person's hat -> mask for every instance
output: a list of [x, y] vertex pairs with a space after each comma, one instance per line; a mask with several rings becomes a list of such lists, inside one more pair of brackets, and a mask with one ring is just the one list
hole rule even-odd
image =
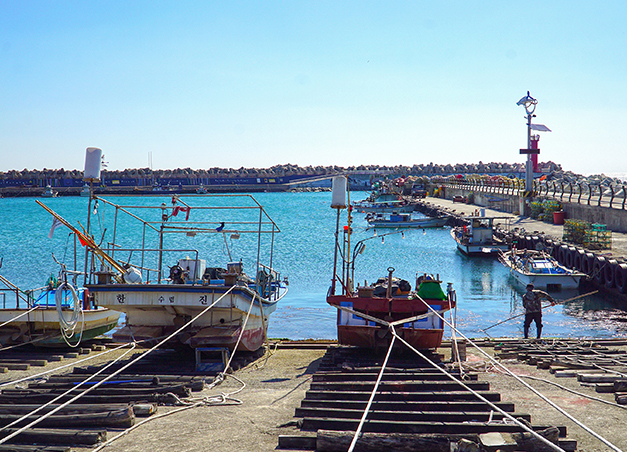
[[530, 285], [529, 283], [526, 287], [528, 290], [529, 288], [533, 289], [534, 287], [534, 285], [530, 283]]

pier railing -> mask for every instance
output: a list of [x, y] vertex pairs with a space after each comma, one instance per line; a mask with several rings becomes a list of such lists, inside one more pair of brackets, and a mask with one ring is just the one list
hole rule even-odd
[[[533, 196], [558, 200], [562, 202], [576, 203], [591, 206], [606, 207], [625, 210], [627, 205], [627, 184], [612, 182], [599, 182], [579, 181], [575, 182], [557, 181], [540, 181], [534, 180]], [[526, 192], [525, 181], [521, 179], [509, 179], [505, 178], [493, 179], [458, 179], [454, 177], [446, 178], [432, 179], [432, 183], [452, 189], [457, 189], [465, 191], [524, 197]]]

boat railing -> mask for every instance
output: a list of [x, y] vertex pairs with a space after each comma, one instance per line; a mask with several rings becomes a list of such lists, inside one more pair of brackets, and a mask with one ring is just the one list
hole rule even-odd
[[[281, 274], [269, 266], [260, 263], [258, 272], [255, 284], [259, 286], [258, 292], [265, 298], [272, 301], [276, 299], [280, 299], [286, 293], [288, 282], [286, 277], [283, 281], [281, 278]], [[280, 289], [286, 289], [283, 291]]]
[[[24, 291], [4, 277], [0, 274], [0, 280], [4, 285], [4, 287], [0, 287], [0, 296], [2, 299], [2, 308], [5, 309], [21, 308], [22, 304], [28, 308], [32, 307], [34, 303], [33, 292], [45, 289], [43, 288], [36, 289], [32, 291]], [[14, 298], [15, 303], [11, 302]], [[7, 308], [7, 302], [9, 305]]]
[[[124, 267], [132, 267], [140, 271], [142, 275], [142, 280], [146, 283], [150, 283], [151, 272], [158, 275], [158, 282], [161, 282], [162, 271], [163, 267], [160, 261], [164, 253], [194, 254], [195, 258], [195, 262], [199, 260], [199, 251], [195, 249], [185, 249], [175, 248], [171, 249], [161, 248], [155, 248], [151, 249], [145, 248], [120, 248], [115, 246], [115, 253], [129, 253], [127, 260], [119, 259], [115, 259]], [[133, 263], [132, 259], [134, 253], [140, 254], [139, 263]], [[146, 261], [154, 259], [156, 263], [155, 267], [151, 267]], [[97, 272], [109, 270], [103, 266]], [[151, 254], [155, 254], [153, 258], [150, 257]], [[194, 285], [198, 281], [193, 281]]]

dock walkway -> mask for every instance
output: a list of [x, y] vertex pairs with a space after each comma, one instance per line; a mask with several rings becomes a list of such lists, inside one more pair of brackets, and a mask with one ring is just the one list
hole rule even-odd
[[[550, 237], [555, 241], [561, 241], [565, 226], [552, 224], [522, 216], [470, 204], [454, 202], [451, 200], [439, 198], [428, 197], [421, 201], [434, 207], [438, 207], [445, 210], [454, 215], [461, 215], [467, 217], [478, 214], [484, 209], [486, 217], [500, 217], [509, 219], [502, 222], [500, 227], [504, 229], [508, 227], [512, 230], [515, 228], [523, 229], [529, 234], [543, 234]], [[610, 250], [589, 250], [592, 252], [599, 253], [605, 256], [610, 256], [615, 259], [619, 260], [627, 260], [627, 233], [623, 233], [612, 231], [612, 245]]]

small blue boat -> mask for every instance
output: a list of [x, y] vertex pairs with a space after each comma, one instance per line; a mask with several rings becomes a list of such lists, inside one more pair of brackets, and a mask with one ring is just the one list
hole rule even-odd
[[444, 216], [436, 217], [415, 217], [410, 213], [393, 213], [386, 217], [382, 215], [377, 215], [366, 217], [370, 228], [433, 228], [442, 227], [448, 222], [448, 217]]

